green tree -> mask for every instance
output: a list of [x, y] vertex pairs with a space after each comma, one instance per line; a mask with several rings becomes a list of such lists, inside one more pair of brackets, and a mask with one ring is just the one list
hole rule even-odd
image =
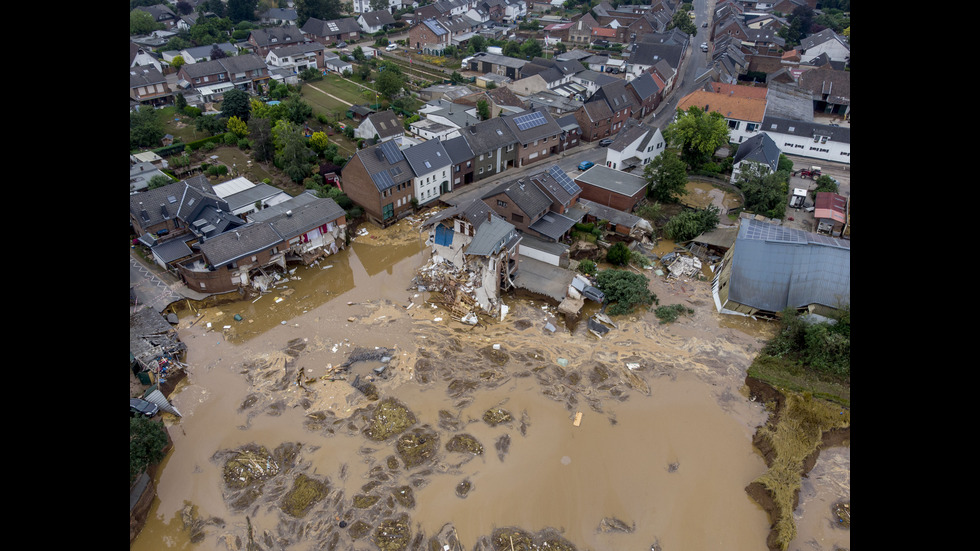
[[151, 14], [142, 10], [132, 10], [130, 13], [130, 36], [148, 34], [156, 30], [162, 30], [164, 25], [156, 22]]
[[255, 19], [255, 12], [258, 6], [258, 0], [227, 0], [227, 17], [234, 23], [238, 23], [242, 21], [251, 21]]
[[823, 192], [839, 193], [839, 188], [838, 183], [831, 177], [827, 175], [822, 175], [816, 179], [816, 187], [812, 193]]
[[287, 120], [280, 120], [273, 126], [272, 133], [276, 149], [275, 164], [289, 176], [294, 182], [299, 183], [312, 173], [312, 162], [316, 154], [309, 148], [299, 126]]
[[389, 6], [388, 0], [370, 0], [369, 5], [372, 11], [387, 10]]
[[482, 52], [486, 51], [487, 46], [486, 41], [484, 37], [480, 35], [476, 35], [471, 38], [469, 42], [469, 46], [474, 51], [471, 53]]
[[228, 118], [235, 116], [242, 120], [247, 122], [251, 114], [251, 97], [247, 92], [235, 88], [224, 93], [221, 103], [221, 117]]
[[359, 64], [357, 67], [356, 73], [362, 82], [366, 82], [370, 78], [372, 70], [370, 65], [365, 63], [363, 64]]
[[644, 176], [648, 183], [647, 196], [659, 202], [677, 202], [679, 197], [686, 194], [687, 174], [686, 165], [672, 150], [665, 150], [644, 167]]
[[520, 47], [520, 53], [526, 58], [532, 58], [541, 56], [543, 52], [541, 45], [535, 40], [531, 39], [524, 42]]
[[197, 4], [197, 12], [202, 15], [207, 13], [211, 13], [220, 18], [226, 17], [226, 7], [223, 0], [203, 0]]
[[283, 104], [286, 119], [298, 125], [302, 124], [312, 116], [313, 112], [312, 107], [301, 99], [296, 95], [291, 95]]
[[179, 113], [183, 113], [188, 104], [182, 92], [177, 92], [175, 95], [175, 110]]
[[740, 167], [740, 172], [733, 183], [742, 191], [744, 198], [744, 210], [772, 218], [782, 218], [785, 214], [788, 192], [789, 174], [783, 171], [771, 173], [758, 163], [743, 163]]
[[597, 267], [595, 262], [589, 259], [585, 259], [580, 261], [577, 268], [579, 272], [588, 275], [593, 275], [596, 273]]
[[688, 35], [693, 35], [697, 33], [697, 28], [685, 10], [681, 9], [676, 11], [673, 16], [671, 23], [667, 25], [667, 30], [674, 28], [676, 28]]
[[695, 105], [686, 110], [678, 111], [676, 120], [668, 125], [663, 134], [667, 143], [681, 149], [681, 158], [690, 166], [696, 170], [708, 162], [715, 151], [721, 147], [729, 143], [729, 129], [724, 116], [717, 112], [706, 112]]
[[356, 46], [352, 51], [352, 55], [357, 63], [365, 63], [366, 57], [361, 46]]
[[210, 136], [224, 133], [227, 128], [227, 119], [223, 118], [218, 115], [206, 115], [195, 118], [195, 127], [198, 131], [205, 132]]
[[465, 76], [464, 78], [458, 71], [454, 71], [450, 76], [450, 80], [452, 84], [462, 84], [465, 80]]
[[164, 451], [168, 443], [168, 437], [162, 422], [153, 421], [143, 416], [130, 418], [130, 483], [132, 484], [140, 474], [146, 470], [150, 465], [157, 464], [165, 457]]
[[247, 122], [236, 116], [232, 116], [228, 119], [227, 126], [228, 130], [235, 135], [236, 139], [245, 137], [249, 134]]
[[617, 242], [609, 248], [606, 257], [606, 261], [614, 265], [624, 265], [628, 263], [631, 256], [631, 252], [626, 244], [622, 242]]
[[488, 102], [484, 99], [482, 99], [477, 102], [477, 112], [480, 120], [487, 120], [491, 118], [491, 114]]
[[139, 110], [130, 112], [130, 149], [136, 149], [142, 147], [149, 147], [158, 146], [165, 133], [164, 128], [164, 124], [157, 110], [153, 109], [152, 107], [142, 106]]
[[148, 189], [154, 189], [168, 185], [174, 181], [168, 176], [164, 174], [157, 174], [150, 179], [148, 183]]
[[296, 0], [295, 5], [297, 13], [297, 25], [301, 28], [310, 17], [326, 21], [337, 19], [341, 16], [341, 4], [340, 0]]
[[386, 69], [380, 73], [375, 82], [378, 92], [390, 101], [401, 92], [404, 85], [404, 79], [402, 75], [395, 71]]
[[649, 279], [642, 274], [627, 270], [615, 269], [608, 269], [597, 272], [596, 285], [604, 294], [609, 304], [607, 313], [611, 315], [622, 315], [632, 313], [637, 306], [650, 305], [658, 302], [657, 296], [648, 289]]
[[274, 159], [275, 151], [275, 144], [273, 140], [272, 130], [270, 119], [265, 118], [254, 117], [248, 121], [249, 135], [251, 139], [252, 156], [255, 161], [260, 162], [267, 162]]
[[312, 150], [319, 154], [323, 154], [329, 144], [328, 136], [323, 131], [317, 131], [312, 134], [308, 142]]
[[788, 172], [792, 172], [793, 168], [793, 162], [784, 154], [780, 153], [777, 164], [777, 170], [782, 171]]
[[177, 54], [172, 60], [170, 64], [175, 70], [179, 70], [185, 63], [183, 56]]
[[686, 210], [672, 217], [664, 227], [664, 237], [677, 242], [682, 242], [690, 240], [707, 231], [714, 229], [720, 220], [718, 207], [710, 204], [706, 209]]

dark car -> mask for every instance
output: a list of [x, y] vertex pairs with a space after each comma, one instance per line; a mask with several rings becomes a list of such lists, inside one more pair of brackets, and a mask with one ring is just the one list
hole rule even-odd
[[614, 140], [611, 138], [607, 138], [600, 140], [598, 145], [601, 147], [606, 147], [612, 144]]
[[139, 415], [143, 415], [147, 417], [152, 417], [159, 412], [159, 406], [153, 403], [137, 398], [130, 398], [130, 408], [131, 416]]

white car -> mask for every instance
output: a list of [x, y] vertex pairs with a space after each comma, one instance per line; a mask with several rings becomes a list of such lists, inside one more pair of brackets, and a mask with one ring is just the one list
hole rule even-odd
[[394, 51], [398, 49], [398, 48], [397, 44], [390, 44], [386, 47], [386, 51]]
[[708, 50], [708, 46], [707, 42], [703, 42], [700, 46], [702, 52], [707, 52]]

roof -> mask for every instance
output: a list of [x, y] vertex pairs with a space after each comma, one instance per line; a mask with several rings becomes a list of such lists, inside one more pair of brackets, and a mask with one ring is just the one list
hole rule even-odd
[[830, 192], [817, 192], [814, 204], [814, 217], [817, 219], [832, 219], [841, 222], [846, 222], [846, 211], [847, 199], [843, 196]]
[[[373, 146], [359, 150], [355, 154], [374, 183], [378, 192], [382, 192], [399, 184], [410, 181], [414, 176], [412, 169], [402, 152], [393, 141], [389, 140]], [[346, 166], [351, 166], [349, 162]]]
[[685, 111], [692, 107], [697, 107], [706, 111], [719, 113], [727, 119], [733, 119], [757, 122], [761, 122], [765, 114], [766, 103], [765, 99], [739, 97], [732, 95], [720, 94], [701, 90], [697, 90], [680, 99], [677, 107], [677, 111]]
[[766, 132], [788, 134], [811, 139], [815, 136], [827, 136], [830, 141], [850, 144], [850, 128], [843, 126], [833, 126], [806, 121], [793, 120], [766, 116], [759, 130]]
[[197, 63], [185, 64], [180, 68], [191, 78], [199, 77], [221, 73], [229, 73], [233, 75], [249, 71], [256, 70], [267, 69], [267, 66], [263, 58], [256, 54], [246, 54], [242, 55], [223, 58]]
[[287, 211], [298, 208], [309, 203], [320, 200], [311, 189], [304, 192], [283, 202], [272, 205], [247, 215], [248, 222], [261, 222], [270, 220], [286, 213]]
[[617, 34], [615, 29], [610, 28], [606, 27], [593, 27], [591, 30], [591, 35], [593, 36], [605, 38], [615, 38]]
[[443, 146], [448, 154], [452, 163], [456, 164], [473, 159], [474, 154], [470, 147], [463, 136], [459, 136], [442, 142]]
[[709, 85], [712, 92], [716, 93], [729, 95], [737, 97], [761, 99], [766, 99], [768, 94], [768, 88], [761, 86], [753, 86], [741, 85], [719, 82], [711, 82]]
[[612, 112], [606, 102], [601, 100], [599, 100], [586, 102], [583, 106], [583, 110], [589, 120], [594, 122], [607, 120], [612, 117]]
[[161, 223], [179, 215], [183, 206], [185, 215], [191, 207], [183, 204], [191, 199], [198, 204], [202, 203], [202, 197], [208, 197], [216, 204], [227, 205], [214, 194], [206, 176], [200, 175], [188, 179], [130, 195], [130, 214], [137, 219], [144, 228]]
[[635, 215], [597, 203], [584, 199], [579, 199], [578, 203], [587, 208], [590, 215], [600, 220], [604, 220], [617, 225], [632, 228], [636, 226], [642, 219]]
[[135, 67], [130, 69], [130, 87], [134, 88], [142, 86], [150, 86], [162, 83], [166, 83], [166, 77], [158, 70], [154, 67], [150, 66]]
[[351, 17], [325, 21], [323, 20], [311, 17], [306, 22], [301, 29], [304, 33], [326, 37], [355, 32], [360, 34], [361, 30], [355, 18]]
[[627, 119], [625, 127], [621, 129], [614, 139], [614, 141], [608, 146], [610, 150], [622, 152], [630, 145], [645, 136], [655, 134], [656, 130], [634, 119]]
[[506, 56], [484, 52], [480, 52], [471, 57], [469, 61], [477, 61], [484, 62], [515, 68], [521, 68], [529, 62], [526, 60], [518, 59]]
[[640, 176], [620, 171], [601, 165], [596, 165], [574, 178], [580, 184], [586, 184], [598, 188], [608, 190], [623, 196], [633, 197], [644, 192], [647, 186], [647, 180]]
[[519, 141], [501, 116], [483, 121], [460, 131], [461, 135], [465, 138], [471, 149], [477, 155], [486, 153], [505, 146], [517, 143]]
[[848, 105], [850, 93], [850, 72], [834, 70], [827, 65], [822, 68], [806, 71], [798, 78], [798, 88], [811, 92], [815, 98], [822, 99], [826, 94], [826, 101], [833, 104]]
[[289, 26], [266, 27], [251, 30], [249, 39], [260, 47], [301, 42], [306, 40], [302, 30]]
[[282, 236], [269, 224], [248, 224], [204, 240], [199, 243], [200, 250], [214, 268], [219, 268], [238, 260], [268, 249], [284, 241]]
[[464, 254], [476, 256], [488, 256], [499, 253], [509, 242], [520, 237], [516, 229], [513, 225], [494, 213], [492, 214], [479, 225], [473, 237]]
[[629, 58], [629, 64], [639, 65], [652, 66], [661, 60], [666, 60], [669, 65], [673, 68], [678, 68], [684, 48], [682, 45], [666, 42], [662, 43], [656, 42], [637, 42]]
[[505, 195], [532, 220], [539, 217], [550, 210], [553, 201], [540, 189], [527, 178], [521, 178], [504, 182], [492, 188], [488, 192], [483, 194], [484, 199], [501, 194]]
[[500, 116], [520, 142], [525, 144], [543, 138], [557, 135], [561, 133], [561, 128], [547, 110], [542, 108], [537, 108], [533, 110], [524, 111], [513, 115]]
[[390, 12], [386, 10], [378, 10], [360, 14], [360, 18], [364, 19], [365, 24], [369, 27], [377, 27], [383, 25], [392, 25], [396, 22]]
[[641, 74], [627, 83], [627, 87], [633, 90], [641, 102], [654, 96], [661, 91], [662, 87], [661, 88], [651, 74], [647, 72], [642, 72]]
[[751, 218], [743, 218], [733, 251], [729, 284], [729, 300], [765, 311], [779, 312], [788, 307], [804, 307], [811, 304], [819, 304], [833, 308], [849, 304], [850, 294], [850, 247], [848, 241], [793, 229]]
[[391, 109], [385, 111], [373, 113], [367, 116], [367, 120], [374, 126], [376, 132], [381, 139], [387, 138], [404, 134], [405, 130], [403, 124], [398, 121], [397, 116]]
[[759, 132], [741, 143], [733, 159], [734, 164], [744, 161], [750, 161], [764, 164], [769, 167], [771, 171], [775, 172], [777, 170], [780, 152], [779, 148], [775, 141], [764, 132]]
[[404, 155], [416, 176], [424, 175], [448, 166], [452, 163], [450, 156], [443, 146], [441, 140], [427, 140], [407, 148], [402, 151]]
[[305, 204], [296, 206], [280, 213], [277, 217], [268, 220], [269, 223], [281, 237], [288, 239], [300, 235], [310, 230], [338, 220], [346, 215], [345, 211], [332, 198], [317, 198], [316, 200]]

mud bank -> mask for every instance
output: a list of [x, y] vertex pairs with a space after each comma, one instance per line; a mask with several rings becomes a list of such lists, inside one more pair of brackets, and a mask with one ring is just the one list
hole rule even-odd
[[[765, 543], [770, 551], [785, 551], [787, 546], [784, 542], [787, 538], [782, 532], [787, 530], [787, 522], [792, 526], [793, 513], [799, 505], [800, 487], [793, 488], [791, 507], [783, 504], [777, 497], [774, 490], [758, 480], [748, 485], [745, 489], [748, 495], [766, 511], [771, 524], [770, 532]], [[771, 467], [780, 459], [779, 452], [770, 439], [763, 435], [763, 429], [775, 430], [786, 410], [787, 397], [783, 392], [760, 380], [752, 377], [746, 377], [746, 385], [751, 397], [765, 404], [771, 404], [771, 413], [766, 425], [760, 426], [753, 438], [753, 444], [762, 456], [767, 466]], [[845, 427], [822, 430], [818, 446], [802, 459], [798, 473], [799, 477], [806, 477], [814, 467], [822, 451], [831, 448], [850, 445], [850, 425]], [[849, 528], [849, 502], [847, 508], [847, 525]]]

